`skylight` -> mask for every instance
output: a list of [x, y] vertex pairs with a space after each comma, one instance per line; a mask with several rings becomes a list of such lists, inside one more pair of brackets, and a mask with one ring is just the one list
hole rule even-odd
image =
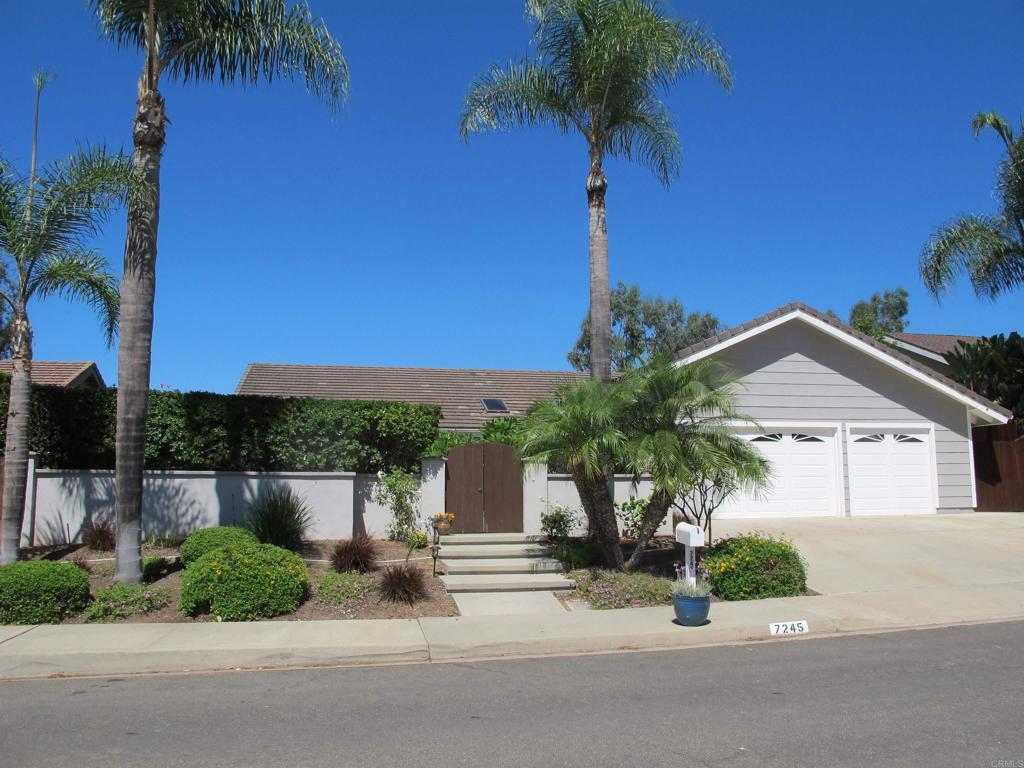
[[488, 413], [507, 413], [509, 410], [503, 400], [498, 398], [482, 398], [481, 402]]

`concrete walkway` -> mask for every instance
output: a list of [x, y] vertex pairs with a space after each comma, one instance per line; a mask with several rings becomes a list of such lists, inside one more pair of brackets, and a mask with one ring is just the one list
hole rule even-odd
[[[807, 620], [811, 636], [1017, 619], [1024, 620], [1024, 515], [964, 515], [864, 520], [766, 521], [744, 525], [792, 537], [809, 560], [810, 586], [823, 594], [815, 596], [713, 604], [709, 624], [692, 629], [675, 625], [671, 607], [425, 618], [414, 620], [88, 625], [21, 627], [0, 626], [0, 679], [248, 668], [361, 665], [470, 660], [485, 658], [681, 648], [769, 639], [769, 622]], [[724, 535], [728, 524], [718, 523], [715, 535]]]

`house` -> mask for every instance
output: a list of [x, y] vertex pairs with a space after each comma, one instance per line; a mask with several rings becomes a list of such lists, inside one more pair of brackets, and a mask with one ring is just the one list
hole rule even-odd
[[743, 382], [738, 397], [739, 410], [757, 420], [759, 426], [739, 425], [735, 428], [772, 462], [773, 486], [763, 494], [742, 493], [733, 497], [715, 514], [719, 517], [762, 517], [894, 515], [965, 511], [977, 507], [971, 430], [974, 425], [1006, 424], [1012, 413], [962, 386], [910, 354], [868, 337], [804, 304], [792, 303], [681, 351], [678, 359], [687, 362], [711, 356], [727, 364]]
[[443, 409], [439, 427], [446, 430], [478, 432], [486, 422], [498, 417], [521, 416], [531, 404], [551, 394], [559, 384], [588, 376], [580, 372], [381, 367], [330, 365], [294, 365], [250, 363], [244, 373], [234, 394], [349, 400], [389, 400], [437, 405]]
[[[32, 361], [31, 378], [33, 384], [55, 386], [67, 389], [82, 388], [105, 388], [105, 383], [95, 362], [90, 361], [76, 362], [48, 361]], [[0, 360], [0, 374], [11, 375], [12, 371], [12, 360]]]
[[944, 374], [949, 375], [951, 369], [946, 357], [958, 348], [959, 343], [967, 345], [980, 341], [982, 337], [943, 334], [904, 333], [895, 333], [885, 336], [883, 340], [895, 347], [914, 360], [929, 366]]

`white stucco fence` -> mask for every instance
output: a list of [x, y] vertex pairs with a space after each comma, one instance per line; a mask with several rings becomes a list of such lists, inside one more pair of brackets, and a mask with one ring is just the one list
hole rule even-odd
[[[392, 512], [372, 499], [379, 481], [376, 476], [344, 472], [325, 473], [301, 472], [268, 473], [178, 470], [174, 471], [147, 471], [144, 476], [143, 513], [144, 536], [181, 536], [200, 528], [242, 523], [249, 505], [266, 486], [288, 485], [305, 499], [314, 517], [311, 539], [339, 539], [363, 532], [382, 537]], [[112, 470], [57, 470], [37, 468], [31, 461], [22, 544], [45, 545], [79, 541], [84, 524], [91, 519], [114, 519], [115, 479]], [[526, 467], [523, 476], [524, 491], [523, 532], [540, 533], [540, 516], [549, 508], [558, 504], [583, 513], [579, 498], [570, 475], [547, 474], [542, 467]], [[445, 459], [423, 459], [421, 474], [420, 516], [423, 521], [445, 509]], [[649, 482], [634, 485], [627, 476], [616, 476], [614, 492], [617, 501], [650, 493]]]

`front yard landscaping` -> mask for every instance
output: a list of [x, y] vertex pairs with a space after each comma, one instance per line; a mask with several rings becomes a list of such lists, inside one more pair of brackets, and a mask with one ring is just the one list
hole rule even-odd
[[[304, 542], [296, 554], [270, 545], [258, 545], [250, 534], [238, 528], [218, 528], [199, 531], [178, 546], [166, 541], [150, 541], [143, 547], [145, 584], [131, 586], [114, 584], [114, 553], [77, 545], [41, 548], [22, 552], [31, 559], [0, 568], [0, 623], [132, 623], [173, 622], [180, 623], [255, 619], [263, 615], [274, 620], [383, 619], [458, 615], [457, 607], [439, 580], [432, 577], [429, 549], [414, 549], [406, 562], [407, 546], [399, 542], [357, 537], [354, 541], [360, 555], [343, 561], [352, 571], [333, 571], [330, 560], [338, 548], [351, 553], [353, 540]], [[422, 590], [412, 589], [418, 597], [412, 603], [390, 600], [381, 584], [386, 583], [392, 566], [408, 566], [414, 580], [419, 573]], [[374, 559], [365, 554], [372, 547]], [[249, 561], [260, 559], [260, 567]]]
[[[747, 600], [812, 594], [807, 589], [805, 563], [796, 548], [788, 541], [758, 533], [720, 539], [705, 550], [699, 570], [701, 580], [711, 588], [713, 601]], [[577, 590], [559, 595], [565, 601], [583, 600], [595, 609], [634, 608], [672, 604], [672, 589], [676, 579], [673, 560], [665, 556], [672, 552], [678, 561], [679, 555], [669, 537], [655, 537], [643, 554], [647, 565], [634, 572], [625, 572], [597, 566], [593, 559], [599, 555], [598, 550], [581, 539], [570, 540], [567, 546], [553, 545], [553, 551], [563, 559], [572, 570], [567, 574], [577, 583]], [[591, 561], [581, 563], [581, 553], [591, 553]], [[627, 549], [634, 543], [624, 538], [623, 547]]]

